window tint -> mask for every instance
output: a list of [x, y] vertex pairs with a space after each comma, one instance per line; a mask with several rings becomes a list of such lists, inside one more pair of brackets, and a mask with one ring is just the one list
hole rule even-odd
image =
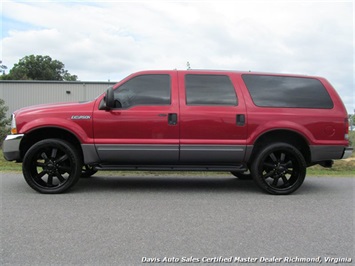
[[185, 76], [186, 97], [186, 101], [187, 105], [237, 105], [237, 100], [235, 91], [233, 86], [228, 76], [218, 75], [199, 75], [189, 74]]
[[286, 77], [278, 76], [256, 75], [244, 74], [242, 77], [247, 87], [254, 102], [257, 106], [268, 107], [281, 107], [316, 108], [329, 109], [333, 107], [333, 103], [328, 93], [323, 85], [319, 80], [312, 78]]
[[170, 75], [142, 75], [133, 78], [129, 80], [114, 91], [115, 99], [121, 102], [122, 108], [127, 108], [138, 105], [169, 105], [171, 102], [170, 97], [171, 93], [170, 84]]

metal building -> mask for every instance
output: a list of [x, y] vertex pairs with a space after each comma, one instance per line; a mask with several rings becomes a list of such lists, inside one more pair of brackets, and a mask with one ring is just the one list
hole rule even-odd
[[0, 80], [0, 98], [5, 101], [5, 105], [9, 107], [6, 117], [10, 117], [12, 112], [23, 107], [39, 104], [61, 102], [72, 102], [92, 100], [104, 92], [107, 88], [116, 83], [106, 82], [89, 82], [77, 81], [73, 82], [59, 81], [14, 81]]

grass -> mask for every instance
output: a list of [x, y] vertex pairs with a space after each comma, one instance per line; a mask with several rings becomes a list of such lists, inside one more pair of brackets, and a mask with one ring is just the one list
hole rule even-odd
[[[324, 168], [318, 165], [313, 166], [307, 169], [307, 175], [312, 176], [344, 176], [355, 177], [355, 153], [354, 151], [352, 155], [350, 158], [343, 160], [335, 160], [332, 168]], [[355, 133], [353, 130], [349, 135], [350, 142], [352, 147], [355, 147]]]
[[0, 171], [21, 171], [21, 168], [22, 164], [17, 163], [13, 162], [9, 162], [5, 160], [2, 149], [0, 149]]
[[307, 175], [310, 176], [342, 176], [355, 177], [355, 157], [353, 156], [352, 155], [351, 160], [335, 160], [332, 168], [325, 168], [321, 166], [317, 165], [308, 168], [307, 171]]
[[[307, 176], [342, 176], [355, 177], [355, 153], [353, 153], [351, 158], [344, 160], [335, 160], [332, 168], [325, 168], [318, 165], [307, 168]], [[13, 171], [17, 172], [22, 171], [22, 164], [13, 162], [9, 162], [4, 159], [2, 150], [0, 148], [0, 171]], [[186, 172], [146, 172], [146, 174], [150, 174], [157, 175], [172, 173], [175, 175], [180, 174], [187, 174]], [[355, 132], [350, 132], [350, 140], [354, 148], [355, 145]], [[110, 175], [119, 175], [123, 176], [128, 175], [132, 175], [128, 172], [124, 171], [120, 172], [111, 173]], [[201, 172], [189, 172], [188, 174], [201, 174]], [[136, 171], [135, 174], [140, 175]]]

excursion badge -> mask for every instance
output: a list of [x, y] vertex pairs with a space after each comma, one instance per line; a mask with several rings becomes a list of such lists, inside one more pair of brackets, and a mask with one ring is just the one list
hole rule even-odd
[[87, 115], [75, 115], [71, 116], [71, 119], [74, 120], [90, 120], [91, 118], [91, 116]]

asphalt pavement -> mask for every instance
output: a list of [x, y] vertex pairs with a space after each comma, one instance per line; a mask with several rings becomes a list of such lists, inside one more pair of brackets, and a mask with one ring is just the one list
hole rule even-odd
[[329, 177], [307, 177], [302, 187], [292, 195], [284, 196], [271, 196], [260, 191], [252, 181], [241, 181], [227, 175], [187, 176], [118, 176], [108, 177], [99, 172], [93, 178], [81, 179], [69, 193], [57, 195], [42, 195], [32, 190], [25, 182], [21, 174], [0, 172], [1, 212], [1, 252], [0, 265], [240, 265], [284, 265], [290, 263], [294, 265], [333, 264], [341, 259], [346, 263], [337, 265], [355, 265], [354, 228], [355, 211], [354, 202], [354, 188], [355, 178]]

